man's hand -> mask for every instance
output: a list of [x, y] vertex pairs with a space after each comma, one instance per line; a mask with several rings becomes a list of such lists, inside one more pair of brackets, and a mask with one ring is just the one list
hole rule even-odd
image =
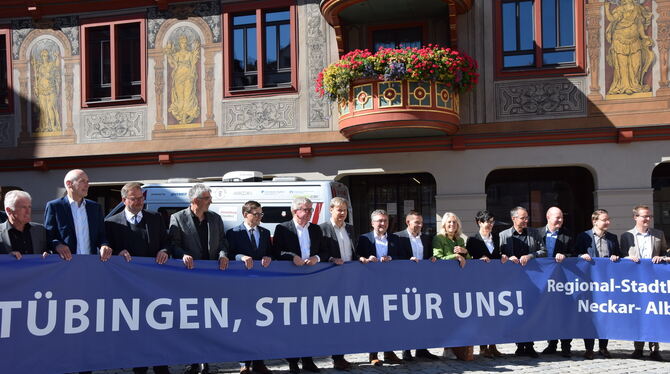
[[340, 265], [344, 264], [344, 260], [340, 258], [331, 257], [330, 262], [336, 265]]
[[420, 259], [416, 257], [412, 257], [411, 256], [410, 261], [413, 261], [417, 263], [421, 260]]
[[318, 263], [319, 262], [319, 258], [316, 256], [312, 256], [305, 260], [304, 263], [305, 265], [312, 266]]
[[156, 257], [156, 263], [161, 264], [161, 265], [166, 263], [169, 257], [169, 256], [166, 251], [159, 251]]
[[42, 253], [42, 258], [45, 259], [50, 253], [46, 251]]
[[244, 262], [245, 266], [246, 269], [250, 269], [253, 268], [253, 258], [249, 256], [242, 256], [241, 259]]
[[264, 256], [261, 261], [261, 266], [267, 268], [270, 264], [272, 262], [272, 258], [268, 256]]
[[614, 262], [615, 262], [619, 261], [619, 256], [613, 255], [611, 255], [610, 258], [611, 261]]
[[528, 262], [530, 260], [534, 257], [530, 255], [522, 255], [519, 261], [522, 266], [525, 266]]
[[105, 262], [111, 258], [112, 254], [112, 248], [106, 245], [102, 245], [100, 248], [100, 255], [101, 261]]
[[588, 261], [592, 261], [592, 260], [591, 256], [587, 253], [585, 253], [580, 256], [583, 260]]
[[640, 262], [640, 258], [636, 256], [632, 256], [628, 257], [628, 259], [636, 263], [639, 263]]
[[9, 254], [13, 256], [18, 260], [20, 260], [22, 257], [21, 253], [18, 251], [13, 251], [9, 253]]
[[70, 261], [72, 258], [72, 254], [68, 246], [64, 244], [58, 244], [55, 248], [55, 249], [59, 255], [63, 260]]
[[303, 266], [304, 264], [304, 262], [300, 256], [294, 255], [293, 260], [294, 265], [299, 266]]
[[228, 266], [229, 262], [229, 260], [227, 257], [223, 256], [219, 258], [219, 270], [226, 270]]
[[437, 257], [433, 256], [430, 258], [431, 263], [435, 263], [438, 259]]
[[392, 259], [392, 257], [390, 256], [382, 256], [381, 261], [382, 262], [390, 262]]
[[184, 264], [187, 269], [192, 269], [194, 268], [194, 264], [193, 257], [189, 255], [183, 255], [183, 257], [182, 259]]
[[125, 258], [126, 262], [130, 262], [132, 258], [129, 252], [125, 249], [119, 252], [119, 256], [123, 256]]
[[519, 264], [520, 263], [518, 258], [515, 256], [511, 256], [510, 255], [509, 260], [512, 262], [516, 264]]
[[501, 256], [501, 262], [502, 264], [506, 263], [509, 259], [507, 255], [503, 254]]
[[561, 253], [557, 253], [555, 257], [555, 261], [558, 263], [561, 263], [566, 257], [565, 255]]
[[483, 256], [479, 259], [487, 263], [491, 262], [490, 261], [490, 258], [486, 256]]
[[654, 256], [652, 259], [652, 263], [656, 264], [660, 263], [664, 261], [664, 257], [660, 256]]

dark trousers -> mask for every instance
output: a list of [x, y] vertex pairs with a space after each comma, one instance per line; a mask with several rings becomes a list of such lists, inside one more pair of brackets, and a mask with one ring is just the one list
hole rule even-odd
[[313, 362], [313, 361], [312, 357], [302, 357], [300, 358], [289, 358], [285, 359], [290, 363], [288, 364], [297, 364], [301, 359], [303, 364], [303, 365], [307, 362]]
[[[635, 350], [644, 350], [645, 342], [636, 341], [635, 340], [634, 345]], [[658, 342], [649, 342], [649, 345], [650, 351], [658, 351], [660, 347]]]
[[[585, 349], [588, 351], [594, 351], [595, 339], [584, 339]], [[608, 343], [608, 339], [599, 339], [599, 349], [607, 348]]]
[[[154, 365], [153, 370], [155, 374], [168, 374], [170, 373], [168, 367], [169, 366], [155, 366]], [[133, 373], [136, 374], [144, 374], [148, 373], [148, 367], [136, 367], [138, 368], [133, 368]]]
[[339, 360], [344, 359], [344, 355], [342, 354], [338, 355], [332, 355], [332, 358], [335, 362], [335, 360]]
[[259, 365], [264, 364], [264, 360], [255, 360], [253, 361], [244, 361], [245, 366], [248, 367], [252, 367], [252, 365]]
[[525, 350], [530, 350], [534, 349], [534, 342], [524, 342], [520, 343], [516, 343], [518, 349], [519, 348]]
[[[571, 348], [571, 343], [572, 339], [560, 339], [561, 345], [561, 350], [570, 350]], [[549, 340], [548, 342], [549, 346], [557, 347], [558, 345], [558, 340]]]

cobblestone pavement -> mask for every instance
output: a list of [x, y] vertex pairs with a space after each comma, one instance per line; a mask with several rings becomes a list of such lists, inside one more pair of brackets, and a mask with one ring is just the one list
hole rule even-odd
[[[648, 359], [636, 360], [629, 358], [634, 344], [629, 341], [610, 341], [608, 347], [613, 356], [610, 360], [597, 355], [594, 360], [585, 360], [582, 356], [584, 349], [583, 340], [573, 340], [573, 358], [564, 358], [559, 355], [541, 355], [539, 359], [514, 356], [515, 344], [498, 344], [498, 349], [506, 355], [501, 358], [493, 359], [478, 357], [478, 348], [475, 346], [475, 360], [468, 362], [445, 359], [437, 361], [416, 361], [400, 365], [385, 365], [381, 367], [374, 367], [367, 363], [367, 354], [356, 354], [346, 355], [347, 360], [355, 364], [350, 373], [399, 374], [486, 373], [502, 373], [507, 372], [552, 374], [567, 373], [603, 373], [614, 374], [635, 373], [670, 374], [670, 362], [656, 362]], [[239, 373], [239, 364], [234, 363], [211, 364], [210, 373]], [[328, 357], [320, 357], [314, 359], [323, 374], [344, 373], [333, 369], [332, 360]], [[288, 364], [283, 360], [269, 360], [265, 362], [275, 374], [288, 374]], [[122, 370], [97, 371], [96, 374], [133, 373], [130, 369]], [[181, 374], [185, 366], [170, 366], [172, 374]], [[667, 344], [661, 344], [661, 352], [665, 359], [670, 360], [670, 352], [665, 351]], [[535, 347], [539, 352], [546, 347], [546, 342], [536, 342]], [[442, 349], [430, 349], [433, 354], [442, 354]], [[646, 351], [645, 356], [650, 352]], [[301, 373], [310, 374], [304, 371]]]

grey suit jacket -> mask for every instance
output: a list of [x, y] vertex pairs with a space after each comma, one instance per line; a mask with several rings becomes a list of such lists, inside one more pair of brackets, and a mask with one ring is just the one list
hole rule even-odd
[[[328, 261], [332, 258], [341, 258], [340, 250], [336, 232], [330, 220], [319, 225], [323, 233], [324, 243], [325, 248], [323, 249], [329, 253], [330, 258], [322, 259], [324, 261]], [[352, 225], [345, 223], [345, 229], [349, 237], [351, 245], [352, 257], [352, 262], [359, 259], [355, 250], [357, 243], [357, 239], [354, 235], [354, 229]]]
[[[622, 234], [620, 238], [620, 245], [621, 251], [624, 256], [641, 258], [640, 252], [635, 239], [635, 230], [634, 228]], [[649, 232], [653, 239], [653, 244], [652, 257], [659, 256], [664, 256], [668, 254], [668, 248], [664, 233], [660, 230], [652, 228], [649, 228]]]
[[[38, 223], [30, 222], [30, 231], [33, 249], [32, 254], [41, 254], [49, 249], [47, 247], [46, 232], [44, 226]], [[9, 230], [11, 226], [8, 221], [0, 223], [0, 253], [9, 253], [13, 251], [9, 235]]]
[[[509, 257], [513, 256], [520, 257], [524, 255], [529, 254], [535, 257], [546, 257], [547, 253], [542, 236], [536, 229], [529, 227], [527, 229], [527, 243], [520, 243], [513, 235], [514, 228], [513, 226], [508, 229], [504, 230], [499, 234], [500, 246], [501, 252]], [[524, 250], [525, 245], [528, 245], [528, 251]]]
[[181, 258], [185, 255], [190, 255], [195, 259], [208, 259], [215, 260], [221, 257], [227, 257], [228, 245], [225, 235], [224, 227], [222, 219], [217, 213], [209, 211], [205, 212], [208, 228], [208, 241], [209, 247], [204, 249], [202, 248], [196, 227], [191, 216], [191, 211], [189, 206], [188, 208], [175, 213], [170, 217], [169, 234], [168, 234], [170, 246], [169, 250], [174, 258]]

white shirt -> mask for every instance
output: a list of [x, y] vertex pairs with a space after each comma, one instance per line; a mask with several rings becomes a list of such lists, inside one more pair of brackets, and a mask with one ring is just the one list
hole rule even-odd
[[341, 259], [346, 262], [351, 261], [353, 256], [352, 251], [352, 247], [351, 240], [346, 230], [346, 223], [339, 227], [331, 220], [330, 222], [333, 227], [337, 237]]
[[309, 259], [310, 255], [310, 249], [311, 243], [308, 228], [310, 224], [309, 222], [303, 227], [299, 225], [294, 221], [299, 241], [301, 253], [301, 259], [305, 260]]
[[490, 234], [489, 233], [488, 237], [482, 237], [483, 240], [490, 254], [493, 254], [495, 247], [492, 239], [492, 235]]
[[421, 240], [421, 234], [420, 232], [418, 236], [414, 236], [412, 232], [411, 233], [408, 228], [407, 233], [408, 231], [409, 237], [409, 238], [412, 250], [412, 257], [414, 257], [418, 259], [423, 259], [424, 250], [422, 241]]
[[85, 199], [82, 199], [82, 202], [79, 206], [76, 201], [67, 196], [70, 206], [73, 218], [77, 243], [76, 254], [91, 254], [90, 238]]
[[[125, 217], [128, 222], [132, 224], [136, 224], [140, 222], [141, 221], [143, 216], [142, 211], [138, 212], [136, 215], [132, 213], [126, 209], [124, 209], [125, 215]], [[135, 219], [134, 221], [134, 217], [136, 217]]]
[[374, 235], [375, 238], [376, 256], [379, 259], [388, 255], [388, 243], [387, 234], [385, 233], [384, 235], [380, 237], [381, 236]]
[[653, 237], [648, 230], [646, 233], [642, 233], [634, 229], [634, 236], [635, 244], [638, 249], [641, 258], [649, 259], [652, 258], [653, 250]]
[[[259, 245], [260, 233], [258, 226], [254, 226], [256, 227], [253, 227], [254, 231], [253, 233], [254, 239], [256, 243], [256, 245], [257, 249]], [[246, 231], [248, 235], [250, 234], [249, 231], [253, 228], [250, 226], [245, 222], [243, 224], [245, 227]]]

